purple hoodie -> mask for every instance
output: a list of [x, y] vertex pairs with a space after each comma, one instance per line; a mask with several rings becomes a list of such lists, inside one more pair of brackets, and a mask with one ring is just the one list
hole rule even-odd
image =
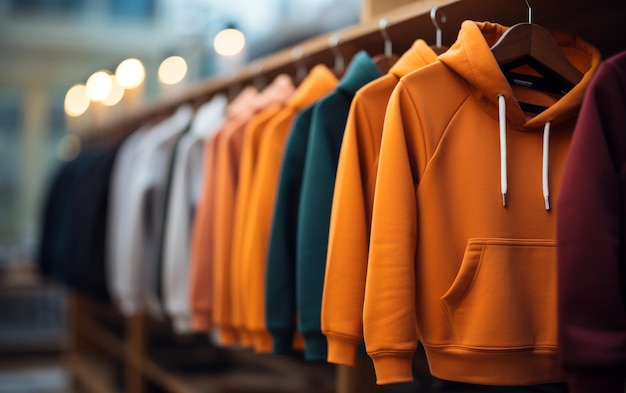
[[586, 93], [571, 144], [558, 202], [557, 233], [558, 255], [558, 289], [559, 335], [562, 365], [568, 376], [570, 393], [624, 393], [626, 376], [626, 309], [625, 305], [626, 235], [626, 51], [604, 61], [600, 66]]

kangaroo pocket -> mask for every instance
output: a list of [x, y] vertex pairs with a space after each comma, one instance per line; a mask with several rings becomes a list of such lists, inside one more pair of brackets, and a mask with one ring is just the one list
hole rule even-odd
[[456, 344], [470, 348], [495, 350], [504, 349], [557, 348], [556, 263], [556, 245], [555, 241], [508, 239], [470, 239], [458, 274], [448, 292], [441, 298], [455, 336]]

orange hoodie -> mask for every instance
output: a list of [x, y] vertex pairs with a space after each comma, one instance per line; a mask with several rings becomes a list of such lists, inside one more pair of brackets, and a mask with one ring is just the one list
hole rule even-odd
[[236, 270], [235, 280], [239, 280], [237, 284], [243, 320], [243, 328], [251, 334], [254, 347], [257, 352], [271, 352], [271, 337], [266, 328], [265, 319], [265, 277], [266, 259], [275, 195], [279, 174], [283, 148], [293, 119], [297, 112], [331, 91], [337, 83], [337, 78], [325, 65], [316, 65], [301, 83], [294, 94], [281, 111], [271, 120], [262, 136], [259, 153], [248, 204], [248, 215], [242, 240], [240, 265], [232, 267]]
[[256, 89], [250, 87], [243, 90], [233, 101], [227, 109], [227, 120], [219, 131], [205, 142], [205, 147], [203, 161], [203, 178], [201, 194], [196, 209], [192, 234], [190, 262], [190, 284], [189, 295], [192, 312], [192, 329], [199, 331], [207, 331], [212, 327], [213, 297], [213, 225], [214, 216], [215, 176], [217, 169], [217, 147], [219, 143], [220, 135], [224, 133], [253, 97], [257, 94]]
[[377, 167], [386, 106], [394, 88], [401, 77], [436, 60], [436, 53], [422, 40], [417, 40], [409, 50], [402, 55], [387, 74], [361, 88], [354, 97], [348, 118], [340, 154], [334, 191], [322, 306], [322, 330], [328, 340], [328, 361], [332, 363], [355, 365], [357, 350], [363, 339], [362, 318], [370, 227]]
[[233, 224], [235, 209], [235, 199], [239, 183], [240, 162], [247, 124], [253, 119], [255, 114], [266, 108], [282, 104], [293, 94], [294, 88], [290, 78], [286, 75], [280, 75], [259, 94], [253, 97], [242, 110], [230, 127], [221, 138], [217, 150], [217, 172], [215, 176], [216, 190], [214, 199], [213, 246], [213, 252], [214, 324], [219, 330], [219, 340], [222, 345], [234, 344], [237, 340], [232, 329], [232, 304], [230, 294], [231, 246], [233, 231]]
[[[510, 86], [489, 49], [507, 28], [493, 23], [463, 22], [457, 42], [436, 62], [404, 77], [395, 89], [387, 107], [375, 193], [364, 309], [364, 333], [367, 351], [374, 361], [378, 384], [411, 381], [411, 359], [419, 339], [423, 342], [432, 375], [446, 380], [491, 385], [525, 385], [564, 381], [557, 357], [556, 292], [555, 203], [548, 211], [544, 195], [551, 201], [558, 197], [565, 160], [578, 111], [587, 85], [600, 60], [599, 52], [586, 42], [568, 35], [555, 36], [566, 55], [584, 75], [582, 81], [557, 101], [544, 92]], [[535, 117], [522, 112], [516, 97], [530, 103], [550, 106]]]
[[[235, 208], [233, 220], [233, 230], [231, 248], [231, 259], [229, 268], [230, 272], [229, 283], [239, 274], [235, 267], [242, 265], [241, 246], [243, 233], [247, 225], [248, 203], [254, 170], [256, 166], [260, 140], [267, 125], [282, 109], [284, 105], [276, 104], [266, 109], [253, 118], [246, 127], [244, 138], [244, 142], [239, 170], [239, 182], [235, 202]], [[237, 339], [242, 345], [248, 347], [252, 345], [250, 337], [242, 330], [243, 322], [240, 293], [236, 285], [230, 285], [231, 315], [230, 328], [233, 336], [240, 335]]]

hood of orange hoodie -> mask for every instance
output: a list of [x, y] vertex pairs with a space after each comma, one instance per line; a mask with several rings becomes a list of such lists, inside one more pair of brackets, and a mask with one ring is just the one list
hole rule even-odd
[[585, 91], [601, 60], [600, 52], [590, 44], [579, 38], [570, 34], [559, 33], [553, 34], [555, 40], [571, 63], [583, 74], [583, 79], [568, 92], [542, 112], [532, 117], [527, 116], [523, 111], [510, 85], [491, 51], [491, 46], [507, 31], [507, 27], [495, 23], [466, 21], [462, 25], [457, 40], [447, 52], [439, 56], [440, 61], [464, 79], [470, 90], [484, 110], [499, 122], [500, 138], [500, 182], [503, 207], [507, 206], [508, 185], [507, 130], [511, 126], [528, 132], [543, 132], [542, 177], [543, 196], [546, 210], [551, 210], [549, 177], [549, 146], [551, 126], [575, 119], [581, 107]]
[[583, 75], [582, 80], [560, 99], [541, 113], [529, 119], [524, 113], [513, 93], [513, 89], [507, 80], [491, 51], [491, 47], [509, 28], [496, 23], [486, 22], [464, 21], [459, 32], [457, 41], [443, 54], [439, 56], [439, 60], [463, 78], [486, 111], [498, 120], [502, 105], [498, 101], [498, 96], [503, 95], [505, 102], [507, 123], [525, 130], [535, 130], [543, 127], [548, 122], [556, 124], [570, 120], [578, 114], [586, 89], [601, 60], [600, 52], [589, 43], [573, 35], [564, 33], [552, 33], [555, 39], [568, 59]]

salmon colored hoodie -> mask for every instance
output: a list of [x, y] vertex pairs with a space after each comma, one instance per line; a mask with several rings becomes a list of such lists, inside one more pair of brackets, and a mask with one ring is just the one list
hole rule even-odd
[[243, 145], [247, 126], [257, 114], [262, 113], [264, 109], [283, 104], [293, 93], [295, 89], [289, 76], [282, 74], [275, 78], [271, 84], [249, 102], [233, 127], [221, 138], [217, 153], [217, 173], [215, 177], [216, 185], [213, 229], [214, 285], [214, 324], [219, 330], [219, 339], [222, 346], [236, 343], [236, 338], [232, 333], [232, 300], [230, 296], [231, 292], [231, 247], [233, 232], [233, 225], [235, 210], [235, 200], [239, 185], [239, 176]]
[[[364, 332], [366, 348], [374, 362], [379, 385], [412, 380], [411, 358], [419, 340], [423, 343], [432, 375], [446, 380], [489, 385], [527, 385], [564, 381], [564, 376], [558, 361], [557, 332], [555, 218], [558, 212], [555, 202], [558, 197], [566, 155], [584, 91], [601, 58], [598, 51], [583, 40], [567, 35], [554, 36], [569, 59], [584, 75], [582, 81], [557, 101], [535, 89], [511, 88], [489, 49], [507, 29], [495, 23], [465, 21], [462, 25], [457, 42], [436, 62], [404, 77], [395, 89], [387, 108], [375, 194], [364, 309]], [[515, 97], [522, 97], [525, 102], [550, 106], [543, 113], [533, 116], [523, 113]]]
[[357, 350], [363, 340], [362, 314], [367, 266], [368, 248], [376, 174], [386, 106], [393, 90], [401, 77], [436, 60], [436, 54], [424, 40], [417, 40], [408, 51], [401, 56], [387, 74], [366, 85], [357, 92], [352, 103], [341, 147], [333, 198], [321, 317], [322, 329], [328, 340], [328, 361], [332, 363], [355, 365]]
[[196, 209], [192, 234], [190, 262], [190, 287], [189, 294], [192, 313], [192, 329], [199, 331], [209, 331], [212, 326], [213, 300], [213, 228], [215, 200], [215, 195], [217, 164], [217, 149], [221, 136], [238, 121], [237, 118], [249, 103], [258, 93], [254, 87], [247, 87], [234, 99], [227, 109], [227, 119], [219, 131], [205, 142], [203, 161], [203, 177], [201, 194]]

